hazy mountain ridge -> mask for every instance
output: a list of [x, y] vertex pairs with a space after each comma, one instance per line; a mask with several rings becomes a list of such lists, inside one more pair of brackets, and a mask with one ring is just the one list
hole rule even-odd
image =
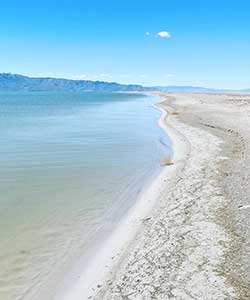
[[[157, 90], [165, 92], [229, 92], [234, 90], [213, 89], [209, 88], [192, 86], [162, 86], [146, 87], [141, 85], [133, 84], [121, 84], [114, 82], [95, 81], [85, 80], [75, 80], [59, 78], [45, 77], [30, 77], [22, 75], [7, 73], [0, 73], [0, 91], [88, 91], [105, 92], [128, 91], [148, 91]], [[238, 90], [238, 92], [250, 92], [250, 89], [244, 89], [242, 90]]]
[[30, 77], [21, 75], [5, 73], [0, 73], [0, 91], [101, 91], [105, 92], [120, 91], [138, 91], [151, 90], [151, 88], [147, 88], [140, 85], [136, 85], [130, 84], [126, 85], [113, 82], [94, 81], [84, 80], [74, 80], [59, 78], [54, 78], [46, 77], [48, 78]]

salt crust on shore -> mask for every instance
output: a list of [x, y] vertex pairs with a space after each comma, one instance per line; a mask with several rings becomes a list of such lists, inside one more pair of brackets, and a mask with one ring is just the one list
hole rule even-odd
[[[116, 300], [183, 299], [207, 299], [211, 300], [226, 299], [234, 299], [235, 295], [234, 289], [227, 280], [222, 268], [229, 243], [230, 235], [217, 221], [217, 212], [223, 208], [227, 201], [215, 180], [219, 162], [223, 159], [220, 155], [222, 141], [217, 137], [202, 129], [186, 125], [178, 121], [175, 109], [165, 104], [163, 106], [171, 112], [166, 123], [179, 132], [180, 136], [185, 137], [185, 146], [186, 156], [179, 157], [180, 161], [175, 159], [175, 164], [179, 164], [179, 168], [171, 178], [166, 179], [165, 187], [160, 194], [156, 206], [149, 216], [142, 223], [142, 229], [138, 233], [136, 239], [118, 260], [116, 268], [111, 269], [109, 276], [104, 284], [98, 285], [94, 292], [95, 296], [88, 299]], [[179, 142], [177, 137], [173, 141], [174, 145]]]

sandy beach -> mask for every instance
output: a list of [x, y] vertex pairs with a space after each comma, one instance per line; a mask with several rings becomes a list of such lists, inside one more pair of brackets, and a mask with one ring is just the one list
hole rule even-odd
[[[249, 142], [250, 136], [250, 95], [224, 94], [170, 94], [158, 93], [164, 101], [159, 104], [160, 109], [168, 112], [167, 116], [163, 113], [160, 123], [168, 133], [173, 142], [174, 155], [173, 164], [165, 166], [164, 170], [122, 223], [106, 245], [106, 253], [101, 251], [107, 262], [96, 259], [92, 267], [92, 282], [82, 280], [78, 282], [78, 296], [83, 290], [83, 286], [88, 287], [88, 293], [83, 293], [81, 299], [123, 300], [175, 299], [250, 299], [250, 228], [249, 223], [250, 203], [248, 198], [250, 173], [249, 162], [250, 146]], [[100, 273], [93, 271], [98, 264]], [[105, 273], [102, 267], [105, 262]]]

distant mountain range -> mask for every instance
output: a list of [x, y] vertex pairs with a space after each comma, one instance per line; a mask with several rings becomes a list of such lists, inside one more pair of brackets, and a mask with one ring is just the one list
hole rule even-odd
[[[141, 85], [131, 84], [121, 84], [114, 82], [93, 81], [85, 80], [73, 80], [60, 78], [40, 77], [31, 77], [20, 75], [8, 73], [0, 73], [0, 91], [92, 91], [101, 92], [136, 91], [151, 91], [156, 90], [168, 92], [221, 92], [227, 90], [219, 90], [206, 88], [202, 87], [184, 86], [168, 86], [164, 87], [162, 86], [146, 87]], [[250, 92], [250, 89], [240, 90], [239, 92]]]
[[37, 78], [14, 74], [6, 73], [0, 73], [0, 91], [98, 91], [103, 92], [126, 91], [139, 91], [150, 90], [150, 88], [146, 88], [142, 86], [138, 85], [130, 85], [120, 84], [113, 82], [92, 81], [86, 80], [74, 80], [55, 78]]

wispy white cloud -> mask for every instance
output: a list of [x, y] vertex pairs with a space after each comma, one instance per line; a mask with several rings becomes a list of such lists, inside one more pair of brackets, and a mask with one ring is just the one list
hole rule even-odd
[[163, 38], [170, 38], [171, 36], [169, 32], [167, 31], [161, 31], [157, 33], [157, 36]]
[[164, 75], [169, 78], [177, 77], [176, 76], [176, 74], [169, 73], [169, 74]]
[[86, 79], [87, 75], [85, 74], [81, 74], [79, 75], [74, 75], [70, 76], [70, 79], [77, 80], [82, 80]]
[[150, 32], [146, 32], [145, 34], [146, 36], [150, 36]]
[[131, 75], [129, 74], [122, 74], [120, 75], [119, 76], [119, 77], [124, 78], [131, 78]]
[[49, 72], [47, 73], [31, 73], [33, 74], [28, 73], [24, 74], [27, 76], [34, 77], [39, 77], [44, 78], [49, 77], [58, 78], [62, 78], [62, 76], [57, 76], [56, 74]]
[[[113, 76], [111, 74], [107, 73], [101, 73], [100, 75], [99, 73], [99, 77], [111, 78]], [[98, 77], [98, 75], [96, 76]]]
[[106, 73], [101, 73], [99, 74], [91, 74], [87, 75], [85, 74], [73, 75], [69, 77], [69, 79], [78, 80], [97, 80], [102, 78], [103, 79], [109, 79], [113, 77], [112, 74]]
[[148, 75], [146, 74], [141, 74], [140, 73], [139, 78], [144, 78], [142, 79], [148, 78]]

